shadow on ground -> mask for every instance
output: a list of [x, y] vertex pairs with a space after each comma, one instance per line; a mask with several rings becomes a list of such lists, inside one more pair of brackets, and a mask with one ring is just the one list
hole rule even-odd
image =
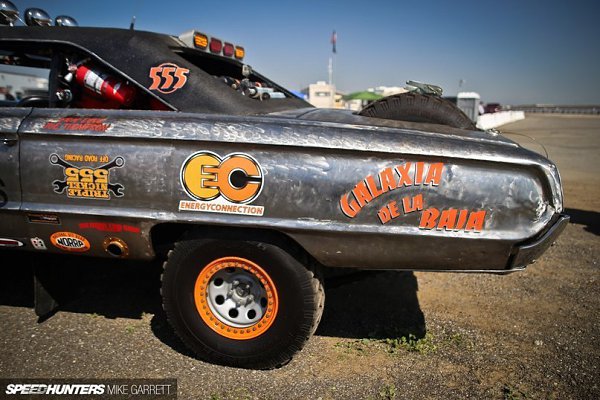
[[577, 224], [585, 226], [585, 230], [596, 235], [600, 235], [600, 212], [574, 209], [566, 209], [565, 213], [570, 216], [570, 223]]
[[[153, 332], [161, 341], [182, 354], [191, 355], [174, 333], [167, 322], [161, 305], [160, 286], [161, 262], [152, 263], [77, 257], [58, 255], [15, 252], [2, 249], [0, 256], [3, 266], [3, 278], [0, 282], [0, 305], [30, 308], [33, 315], [33, 268], [42, 268], [60, 284], [61, 311], [80, 313], [95, 314], [108, 318], [120, 318], [141, 319], [144, 314], [152, 314], [151, 327]], [[410, 272], [346, 272], [326, 279], [326, 306], [317, 335], [350, 338], [394, 338], [411, 334], [419, 338], [425, 335], [425, 321], [417, 299], [418, 284], [414, 274]]]

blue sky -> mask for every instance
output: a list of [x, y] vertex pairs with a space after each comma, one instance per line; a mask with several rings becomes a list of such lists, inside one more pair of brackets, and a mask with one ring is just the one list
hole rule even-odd
[[334, 81], [340, 91], [350, 92], [381, 85], [402, 86], [408, 78], [443, 86], [445, 95], [457, 94], [460, 79], [467, 80], [461, 90], [480, 92], [483, 101], [510, 104], [539, 103], [600, 104], [600, 0], [545, 1], [523, 0], [518, 1], [412, 0], [329, 1], [325, 0], [229, 1], [83, 0], [12, 0], [20, 10], [33, 6], [43, 8], [52, 16], [67, 14], [76, 18], [82, 26], [128, 27], [132, 15], [137, 16], [136, 29], [175, 34], [194, 28], [246, 47], [246, 62], [265, 75], [292, 90], [298, 90], [317, 80], [327, 80], [327, 65], [331, 50], [330, 38], [333, 28], [338, 33], [337, 53], [334, 59]]

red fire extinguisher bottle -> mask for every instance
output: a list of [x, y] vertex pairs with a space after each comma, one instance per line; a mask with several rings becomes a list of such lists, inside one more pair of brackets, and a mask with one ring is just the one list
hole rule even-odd
[[76, 70], [75, 77], [77, 83], [95, 93], [107, 101], [125, 106], [130, 106], [135, 97], [136, 92], [135, 88], [124, 82], [108, 74], [100, 72], [99, 70], [82, 65], [79, 65]]

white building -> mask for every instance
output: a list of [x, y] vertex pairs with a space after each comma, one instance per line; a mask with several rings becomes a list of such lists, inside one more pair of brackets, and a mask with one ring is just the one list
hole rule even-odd
[[33, 95], [47, 94], [48, 90], [48, 79], [46, 78], [28, 74], [0, 71], [0, 100], [9, 100], [11, 96], [17, 99]]
[[335, 86], [329, 84], [324, 81], [319, 81], [316, 83], [308, 85], [308, 101], [314, 106], [320, 108], [334, 108], [335, 104], [335, 100], [336, 95]]

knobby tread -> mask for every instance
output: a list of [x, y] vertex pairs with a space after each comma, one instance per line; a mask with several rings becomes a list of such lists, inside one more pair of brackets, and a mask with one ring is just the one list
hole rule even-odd
[[[286, 350], [277, 355], [271, 355], [270, 360], [263, 360], [253, 363], [246, 362], [238, 367], [268, 370], [281, 367], [289, 363], [295, 354], [302, 349], [316, 330], [323, 314], [325, 295], [321, 272], [318, 266], [305, 265], [302, 271], [305, 275], [302, 284], [303, 292], [308, 293], [304, 297], [305, 304], [310, 305], [304, 313], [311, 322], [301, 324], [302, 334], [297, 336], [292, 344]], [[194, 351], [199, 357], [207, 361], [234, 366], [230, 359], [199, 343], [192, 342], [185, 336], [180, 334], [177, 329], [173, 329], [178, 338], [190, 349], [202, 348], [202, 352]], [[187, 241], [176, 243], [174, 249], [169, 251], [163, 265], [163, 271], [161, 275], [161, 283], [163, 282], [165, 273], [173, 256], [192, 250]], [[163, 296], [163, 286], [161, 285], [160, 293], [163, 300], [162, 306], [169, 324], [173, 327], [178, 323], [172, 319], [172, 313], [176, 311], [170, 303], [169, 299]], [[254, 243], [260, 247], [261, 243]]]
[[461, 129], [477, 130], [475, 123], [454, 104], [451, 102], [438, 96], [426, 95], [415, 93], [402, 93], [382, 98], [370, 104], [360, 111], [359, 115], [368, 117], [415, 122], [420, 122], [441, 124]]

